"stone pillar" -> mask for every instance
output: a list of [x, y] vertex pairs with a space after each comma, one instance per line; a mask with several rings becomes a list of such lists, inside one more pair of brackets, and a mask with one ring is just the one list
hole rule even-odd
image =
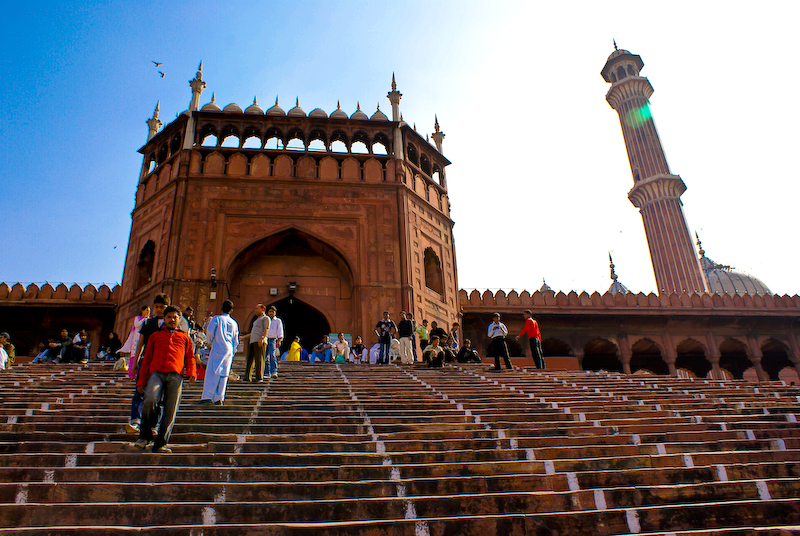
[[712, 367], [712, 379], [719, 380], [723, 379], [723, 377], [719, 364], [721, 358], [721, 354], [710, 354], [706, 359], [711, 363]]
[[620, 356], [620, 360], [622, 364], [623, 368], [623, 372], [626, 374], [632, 374], [630, 363], [632, 356], [630, 352], [622, 351]]
[[757, 345], [753, 339], [750, 342], [751, 355], [752, 354], [749, 358], [755, 369], [759, 382], [764, 382], [769, 380], [763, 369], [761, 363], [763, 356], [761, 350]]
[[663, 359], [668, 366], [670, 376], [677, 377], [677, 370], [676, 365], [677, 355], [668, 355]]

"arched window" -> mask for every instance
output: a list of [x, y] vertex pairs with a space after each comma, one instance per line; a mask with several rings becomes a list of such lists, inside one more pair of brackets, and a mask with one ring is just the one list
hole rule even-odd
[[155, 244], [152, 240], [148, 240], [145, 244], [140, 253], [137, 265], [136, 278], [136, 287], [137, 289], [152, 282], [153, 269], [155, 258]]
[[626, 74], [624, 69], [621, 65], [619, 68], [618, 66], [617, 73], [618, 77], [620, 80], [626, 77]]
[[429, 177], [431, 174], [431, 164], [429, 159], [427, 155], [423, 154], [422, 154], [420, 158], [420, 167], [424, 173], [425, 172]]
[[418, 153], [416, 148], [413, 144], [409, 143], [407, 147], [407, 159], [416, 165], [419, 165], [419, 160]]
[[170, 143], [170, 154], [174, 154], [179, 151], [179, 150], [181, 146], [181, 135], [180, 133], [176, 133], [173, 137]]
[[627, 68], [627, 72], [629, 76], [635, 76], [636, 74], [633, 66], [632, 65], [628, 65]]
[[223, 147], [234, 148], [238, 148], [240, 142], [239, 138], [235, 135], [231, 134], [224, 138], [220, 146]]
[[351, 147], [351, 152], [357, 154], [369, 154], [369, 151], [366, 145], [361, 141], [354, 141]]
[[297, 150], [304, 151], [306, 147], [305, 146], [304, 133], [299, 129], [294, 129], [289, 131], [289, 139], [285, 149], [293, 150]]
[[443, 277], [441, 263], [439, 259], [431, 247], [425, 249], [424, 256], [425, 283], [428, 288], [440, 294], [443, 294]]
[[431, 177], [436, 183], [441, 185], [441, 170], [438, 164], [434, 164], [433, 167], [433, 172], [431, 175]]
[[261, 139], [257, 135], [253, 135], [247, 138], [246, 138], [244, 143], [242, 147], [246, 148], [261, 149]]
[[331, 152], [344, 153], [348, 153], [349, 151], [347, 145], [348, 140], [346, 135], [341, 131], [334, 131], [331, 135], [331, 143], [330, 148]]
[[387, 155], [389, 146], [389, 140], [387, 136], [383, 133], [379, 133], [373, 138], [372, 149], [372, 153], [378, 155]]
[[168, 157], [168, 146], [165, 142], [165, 144], [161, 145], [158, 152], [158, 163], [159, 165], [165, 161]]
[[203, 138], [201, 142], [201, 146], [206, 147], [216, 147], [218, 140], [216, 136], [212, 134], [209, 134], [204, 137]]

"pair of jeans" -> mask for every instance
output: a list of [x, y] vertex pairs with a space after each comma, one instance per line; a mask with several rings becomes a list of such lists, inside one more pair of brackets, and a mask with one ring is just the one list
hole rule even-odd
[[269, 376], [277, 375], [278, 371], [277, 343], [277, 339], [273, 338], [269, 338], [267, 341], [267, 346], [265, 359], [267, 368], [264, 375]]
[[383, 340], [379, 341], [379, 355], [377, 363], [380, 364], [388, 364], [390, 357], [390, 351], [391, 339], [384, 341]]
[[[152, 372], [149, 377], [145, 389], [139, 438], [148, 441], [153, 441], [153, 449], [155, 450], [168, 443], [174, 425], [182, 391], [183, 376], [175, 372], [166, 373]], [[152, 438], [152, 428], [158, 423], [159, 411], [163, 407], [163, 411], [156, 438]]]
[[331, 349], [326, 349], [321, 352], [314, 350], [310, 357], [310, 362], [313, 363], [317, 360], [324, 362], [330, 362], [332, 359], [332, 353]]

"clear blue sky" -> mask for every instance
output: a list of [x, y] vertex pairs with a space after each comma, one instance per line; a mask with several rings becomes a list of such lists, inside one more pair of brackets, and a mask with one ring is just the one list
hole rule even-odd
[[[544, 277], [555, 290], [604, 290], [609, 286], [607, 252], [611, 249], [621, 281], [633, 290], [652, 291], [655, 285], [640, 216], [625, 196], [632, 183], [617, 116], [604, 100], [607, 85], [599, 75], [615, 37], [619, 46], [641, 55], [653, 87], [652, 109], [672, 172], [681, 175], [689, 188], [682, 198], [690, 229], [699, 231], [709, 257], [761, 277], [776, 293], [800, 293], [795, 275], [800, 255], [794, 240], [800, 173], [797, 163], [800, 113], [794, 94], [800, 85], [798, 3], [686, 2], [643, 4], [615, 12], [614, 4], [591, 2], [292, 2], [19, 3], [7, 6], [1, 34], [3, 70], [0, 175], [4, 200], [0, 221], [6, 242], [0, 269], [0, 281], [116, 283], [121, 278], [141, 157], [136, 150], [146, 142], [146, 121], [159, 99], [165, 123], [189, 106], [189, 81], [202, 59], [207, 88], [200, 101], [249, 105], [255, 94], [264, 109], [278, 96], [287, 108], [297, 96], [306, 112], [318, 106], [331, 113], [339, 99], [344, 110], [352, 114], [358, 101], [369, 115], [378, 103], [388, 113], [387, 93], [392, 73], [396, 72], [404, 118], [421, 132], [432, 132], [435, 113], [445, 134], [444, 153], [454, 163], [448, 169], [460, 283], [463, 288], [537, 289]], [[151, 60], [163, 62], [161, 78]]]

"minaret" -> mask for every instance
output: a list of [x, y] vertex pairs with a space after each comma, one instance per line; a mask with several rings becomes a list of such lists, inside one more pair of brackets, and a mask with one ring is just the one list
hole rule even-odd
[[627, 194], [633, 205], [639, 209], [642, 216], [659, 293], [670, 292], [707, 292], [707, 283], [697, 258], [683, 212], [680, 196], [687, 189], [680, 176], [671, 174], [666, 159], [649, 107], [649, 98], [654, 91], [648, 79], [638, 75], [644, 64], [640, 57], [626, 50], [616, 48], [615, 42], [615, 50], [609, 57], [601, 73], [605, 80], [612, 84], [606, 96], [608, 103], [618, 112], [635, 186]]
[[[392, 121], [400, 123], [394, 128], [394, 136], [393, 145], [395, 158], [401, 161], [404, 160], [404, 155], [405, 151], [403, 145], [402, 127], [404, 123], [402, 116], [399, 110], [399, 105], [402, 95], [397, 89], [397, 87], [394, 73], [393, 72], [391, 86], [392, 91], [388, 92], [387, 97], [390, 101], [392, 109]], [[400, 167], [396, 168], [398, 175], [396, 180], [400, 180]]]
[[189, 81], [189, 83], [192, 89], [192, 98], [189, 109], [191, 111], [197, 111], [199, 108], [199, 101], [202, 93], [206, 86], [206, 83], [202, 79], [202, 70], [203, 64], [201, 60], [198, 70], [194, 79]]
[[438, 122], [438, 115], [435, 115], [435, 126], [434, 124], [435, 131], [432, 135], [436, 147], [439, 152], [443, 154], [442, 145], [445, 134], [440, 131], [440, 126]]
[[160, 105], [160, 101], [158, 101], [153, 114], [153, 117], [145, 121], [149, 129], [147, 141], [148, 141], [154, 137], [163, 124], [159, 119]]
[[401, 99], [402, 95], [397, 89], [395, 78], [395, 74], [393, 72], [391, 87], [392, 91], [387, 94], [387, 97], [390, 101], [392, 108], [392, 121], [400, 121], [399, 103]]

